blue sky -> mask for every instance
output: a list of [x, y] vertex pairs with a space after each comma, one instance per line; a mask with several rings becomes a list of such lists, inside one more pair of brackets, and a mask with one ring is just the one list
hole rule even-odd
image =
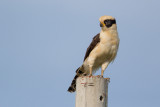
[[[66, 91], [75, 74], [75, 70], [82, 64], [85, 52], [93, 37], [100, 31], [99, 22], [98, 20], [101, 15], [110, 15], [116, 18], [120, 40], [120, 45], [117, 57], [113, 64], [110, 64], [105, 72], [104, 77], [110, 77], [111, 81], [109, 85], [109, 107], [114, 107], [118, 106], [123, 107], [159, 107], [160, 91], [160, 65], [159, 67], [160, 61], [160, 29], [159, 31], [160, 20], [159, 8], [160, 2], [157, 0], [118, 0], [120, 1], [112, 0], [81, 0], [77, 1], [73, 0], [5, 0], [1, 0], [0, 3], [0, 107], [53, 107], [57, 106], [62, 107], [75, 107], [75, 93], [71, 94]], [[95, 75], [101, 74], [99, 70]]]

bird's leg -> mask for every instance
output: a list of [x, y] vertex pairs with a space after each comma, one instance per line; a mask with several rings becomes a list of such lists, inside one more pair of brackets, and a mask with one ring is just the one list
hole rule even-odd
[[88, 61], [89, 72], [90, 74], [88, 75], [92, 76], [92, 70], [94, 62], [95, 61], [94, 56], [90, 57], [89, 56]]
[[92, 67], [89, 67], [90, 75], [91, 77], [92, 75]]
[[101, 70], [101, 75], [103, 78], [104, 71], [105, 70]]
[[102, 64], [101, 69], [101, 76], [103, 77], [104, 72], [107, 67], [109, 63], [110, 62], [106, 62]]

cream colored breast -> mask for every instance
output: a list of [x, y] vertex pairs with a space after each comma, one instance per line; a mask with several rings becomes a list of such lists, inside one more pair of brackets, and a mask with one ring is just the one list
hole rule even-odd
[[119, 39], [117, 33], [118, 32], [111, 33], [113, 34], [106, 32], [102, 32], [100, 36], [100, 44], [99, 45], [101, 49], [101, 54], [103, 58], [104, 56], [106, 60], [113, 60], [115, 57], [118, 49]]

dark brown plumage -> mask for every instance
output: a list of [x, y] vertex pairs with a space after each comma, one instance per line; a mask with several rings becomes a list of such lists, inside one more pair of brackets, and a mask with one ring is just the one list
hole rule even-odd
[[89, 55], [90, 53], [94, 48], [100, 41], [100, 36], [99, 38], [100, 34], [98, 33], [93, 39], [91, 43], [87, 49], [84, 59], [85, 62], [85, 60]]
[[[75, 92], [76, 88], [76, 81], [79, 76], [86, 76], [86, 74], [82, 71], [80, 70], [80, 66], [76, 71], [76, 74], [73, 80], [72, 81], [71, 85], [68, 89], [69, 92]], [[99, 39], [100, 34], [97, 34], [93, 39], [91, 43], [87, 49], [84, 59], [85, 62], [85, 60], [89, 55], [90, 53], [94, 48], [100, 41], [100, 37]]]
[[80, 67], [76, 70], [76, 74], [73, 80], [72, 81], [71, 85], [68, 89], [69, 92], [75, 92], [76, 90], [76, 81], [79, 76], [86, 76], [86, 75], [82, 70], [81, 72]]

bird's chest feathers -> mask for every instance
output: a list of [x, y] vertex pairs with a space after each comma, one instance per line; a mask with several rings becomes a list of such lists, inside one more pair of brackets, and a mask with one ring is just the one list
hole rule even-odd
[[111, 62], [115, 58], [118, 48], [119, 41], [117, 33], [115, 33], [115, 35], [110, 35], [106, 33], [102, 34], [104, 33], [100, 33], [100, 41], [90, 54], [88, 61], [91, 62], [92, 62], [93, 59], [96, 63], [95, 62], [95, 66], [98, 66], [107, 61]]
[[112, 54], [114, 54], [115, 51], [116, 53], [118, 46], [118, 41], [117, 34], [115, 33], [111, 34], [107, 33], [101, 33], [100, 38], [100, 42], [98, 48], [99, 46], [100, 53], [99, 54], [103, 56], [104, 54], [104, 56]]

